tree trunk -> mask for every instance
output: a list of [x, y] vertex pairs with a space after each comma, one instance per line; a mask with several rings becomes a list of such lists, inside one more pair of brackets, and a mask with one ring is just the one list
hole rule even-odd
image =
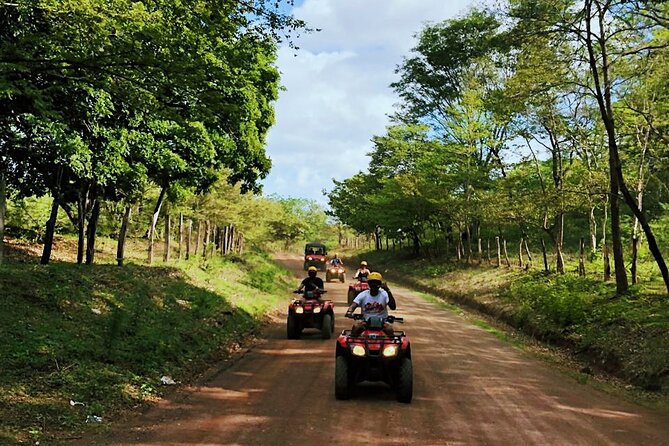
[[[52, 250], [54, 236], [59, 206], [61, 201], [61, 196], [60, 192], [63, 173], [63, 169], [60, 165], [57, 172], [57, 181], [53, 193], [53, 203], [49, 219], [46, 225], [46, 231], [43, 251], [40, 263], [44, 265], [49, 263]], [[2, 223], [2, 231], [0, 231], [0, 249], [4, 248], [4, 220], [6, 209], [6, 187], [4, 175], [0, 180], [0, 187], [3, 191], [0, 191], [0, 220]], [[2, 254], [0, 254], [0, 263], [2, 263]]]
[[586, 275], [585, 266], [585, 242], [583, 238], [581, 238], [580, 241], [580, 248], [579, 259], [578, 272], [579, 276], [583, 277]]
[[192, 219], [189, 219], [188, 222], [187, 234], [186, 245], [186, 259], [187, 261], [190, 257], [191, 249], [192, 229]]
[[180, 261], [183, 257], [183, 236], [184, 236], [183, 232], [184, 220], [183, 213], [180, 213], [179, 222], [178, 232], [179, 232], [178, 254], [178, 258]]
[[511, 267], [510, 266], [510, 263], [508, 255], [507, 247], [507, 243], [506, 239], [503, 239], [503, 246], [506, 264], [507, 268]]
[[58, 212], [59, 206], [59, 197], [57, 194], [53, 199], [51, 209], [50, 216], [46, 224], [46, 231], [45, 236], [42, 256], [40, 262], [43, 266], [49, 263], [52, 250], [55, 228]]
[[204, 236], [202, 253], [202, 257], [205, 258], [207, 257], [207, 250], [209, 242], [210, 232], [210, 221], [206, 219], [205, 224], [205, 229]]
[[132, 206], [126, 206], [119, 234], [117, 245], [117, 254], [116, 258], [118, 266], [122, 266], [124, 262], [124, 253], [127, 231], [131, 214]]
[[148, 255], [148, 259], [149, 265], [153, 263], [154, 254], [154, 250], [155, 230], [164, 198], [167, 188], [166, 186], [163, 186], [160, 193], [156, 204], [154, 210], [152, 217], [148, 236], [149, 240]]
[[495, 237], [497, 248], [497, 267], [501, 267], [501, 252], [500, 237], [498, 236]]
[[170, 258], [171, 242], [171, 217], [168, 213], [165, 216], [165, 227], [164, 242], [164, 246], [163, 261], [168, 262]]
[[210, 244], [210, 258], [214, 258], [214, 256], [216, 248], [216, 243], [215, 238], [217, 231], [217, 226], [214, 225], [211, 229]]
[[6, 181], [5, 172], [1, 170], [0, 175], [0, 265], [2, 265], [4, 261], [5, 253], [5, 247], [4, 238], [5, 228], [6, 206]]
[[99, 198], [95, 198], [91, 216], [88, 223], [87, 232], [86, 260], [86, 265], [93, 265], [95, 258], [95, 247], [97, 226], [99, 219], [100, 211], [100, 207], [101, 207]]
[[524, 265], [523, 264], [523, 247], [524, 239], [521, 237], [519, 244], [518, 257], [519, 262], [518, 263], [520, 268], [522, 269]]
[[637, 284], [637, 271], [638, 249], [638, 245], [639, 239], [635, 234], [632, 239], [632, 255], [631, 276], [632, 284]]
[[482, 240], [480, 236], [477, 239], [477, 262], [480, 266], [482, 262]]
[[201, 236], [201, 222], [202, 221], [198, 220], [197, 225], [197, 232], [196, 239], [195, 248], [194, 252], [195, 256], [198, 256], [199, 252]]
[[524, 246], [528, 260], [527, 264], [525, 269], [527, 270], [531, 268], [532, 266], [532, 256], [528, 246], [527, 240], [525, 237], [524, 242]]
[[[609, 75], [609, 64], [607, 48], [606, 21], [607, 8], [598, 8], [597, 15], [600, 36], [597, 40], [599, 46], [600, 54], [596, 54], [593, 46], [592, 19], [595, 18], [591, 11], [593, 0], [586, 0], [585, 5], [585, 22], [586, 28], [585, 39], [588, 51], [590, 68], [595, 88], [595, 94], [603, 124], [606, 130], [609, 156], [609, 174], [612, 240], [616, 281], [616, 289], [618, 294], [626, 294], [629, 288], [624, 263], [624, 256], [620, 223], [620, 213], [619, 192], [622, 191], [626, 201], [643, 226], [645, 219], [638, 209], [624, 183], [618, 149], [614, 119], [611, 93], [611, 83]], [[657, 260], [669, 292], [669, 274], [660, 253], [655, 244], [658, 255]], [[649, 238], [649, 245], [655, 242], [652, 232], [649, 226], [647, 236], [653, 237], [652, 243]], [[599, 64], [601, 59], [601, 75]]]
[[413, 249], [415, 257], [420, 255], [420, 239], [416, 230], [412, 230], [413, 234]]
[[610, 261], [609, 248], [608, 243], [604, 243], [603, 248], [603, 252], [604, 274], [604, 281], [606, 281], [610, 280], [611, 276], [611, 268]]
[[545, 241], [542, 237], [541, 239], [541, 243], [542, 251], [544, 266], [544, 271], [549, 274], [549, 267], [547, 257], [546, 246]]
[[466, 227], [467, 241], [467, 264], [471, 264], [472, 260], [472, 256], [473, 252], [472, 247], [472, 238], [471, 229], [469, 224], [468, 223]]
[[560, 275], [565, 273], [564, 259], [562, 251], [564, 236], [564, 214], [560, 213], [556, 218], [557, 222], [558, 233], [555, 241], [556, 263], [556, 270]]
[[85, 243], [86, 227], [86, 216], [88, 205], [88, 189], [85, 194], [79, 193], [78, 200], [78, 211], [77, 222], [78, 237], [77, 260], [77, 264], [82, 264], [84, 260]]
[[591, 252], [594, 254], [597, 250], [597, 226], [595, 214], [595, 206], [591, 206], [590, 210], [589, 219], [590, 236]]
[[487, 258], [488, 264], [491, 264], [492, 262], [490, 254], [490, 240], [488, 237], [487, 242]]

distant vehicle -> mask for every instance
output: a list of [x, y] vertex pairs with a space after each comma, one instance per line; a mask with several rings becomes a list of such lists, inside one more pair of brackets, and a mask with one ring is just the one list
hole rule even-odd
[[314, 266], [321, 271], [326, 271], [327, 267], [326, 260], [327, 251], [326, 246], [321, 243], [315, 242], [305, 244], [304, 261], [304, 270], [307, 270], [310, 266]]
[[330, 282], [332, 280], [338, 280], [343, 283], [347, 279], [345, 274], [346, 270], [342, 264], [338, 266], [329, 265], [326, 274], [326, 282]]

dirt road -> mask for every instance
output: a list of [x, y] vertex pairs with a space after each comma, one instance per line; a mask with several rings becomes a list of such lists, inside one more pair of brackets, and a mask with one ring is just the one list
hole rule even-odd
[[[396, 402], [393, 393], [383, 384], [363, 384], [352, 401], [337, 401], [334, 397], [334, 340], [323, 341], [315, 330], [299, 340], [286, 340], [284, 323], [268, 329], [268, 337], [233, 365], [187, 395], [176, 395], [138, 419], [135, 425], [122, 427], [94, 444], [143, 446], [192, 445], [346, 445], [364, 444], [408, 445], [669, 445], [669, 420], [668, 416], [620, 400], [583, 385], [497, 339], [492, 335], [421, 299], [408, 290], [392, 287], [398, 303], [397, 315], [404, 316], [407, 322], [401, 327], [411, 336], [414, 368], [414, 401], [408, 405]], [[329, 295], [336, 303], [336, 332], [350, 325], [350, 320], [344, 318], [347, 284], [327, 284]], [[284, 262], [302, 276], [299, 260], [284, 258]]]

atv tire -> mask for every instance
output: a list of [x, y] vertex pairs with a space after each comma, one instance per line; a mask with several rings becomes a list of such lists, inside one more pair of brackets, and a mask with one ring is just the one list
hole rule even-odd
[[349, 306], [352, 304], [357, 294], [356, 293], [353, 289], [349, 289], [347, 296], [347, 301]]
[[404, 403], [411, 403], [413, 392], [413, 372], [411, 359], [405, 358], [399, 366], [398, 374], [397, 393], [397, 401]]
[[331, 337], [332, 330], [333, 324], [333, 319], [332, 315], [326, 313], [323, 317], [321, 329], [321, 335], [322, 339], [330, 339]]
[[345, 274], [341, 274], [340, 277], [340, 282], [343, 283], [344, 283], [346, 279]]
[[351, 388], [352, 384], [350, 378], [349, 366], [346, 358], [340, 355], [336, 357], [335, 372], [335, 397], [339, 400], [346, 400], [350, 398]]
[[292, 315], [288, 315], [287, 322], [287, 338], [290, 339], [298, 339], [300, 335], [300, 331], [296, 318], [291, 314]]

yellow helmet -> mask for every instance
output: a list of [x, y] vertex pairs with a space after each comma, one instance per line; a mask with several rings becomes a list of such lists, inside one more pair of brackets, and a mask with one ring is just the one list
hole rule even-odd
[[310, 266], [308, 269], [308, 271], [313, 271], [317, 272], [318, 271], [316, 267], [314, 266]]
[[365, 261], [361, 261], [360, 265], [362, 266], [366, 266], [369, 264]]
[[383, 278], [381, 274], [377, 272], [371, 272], [368, 276], [367, 278], [368, 282], [372, 281], [376, 281], [383, 282]]

